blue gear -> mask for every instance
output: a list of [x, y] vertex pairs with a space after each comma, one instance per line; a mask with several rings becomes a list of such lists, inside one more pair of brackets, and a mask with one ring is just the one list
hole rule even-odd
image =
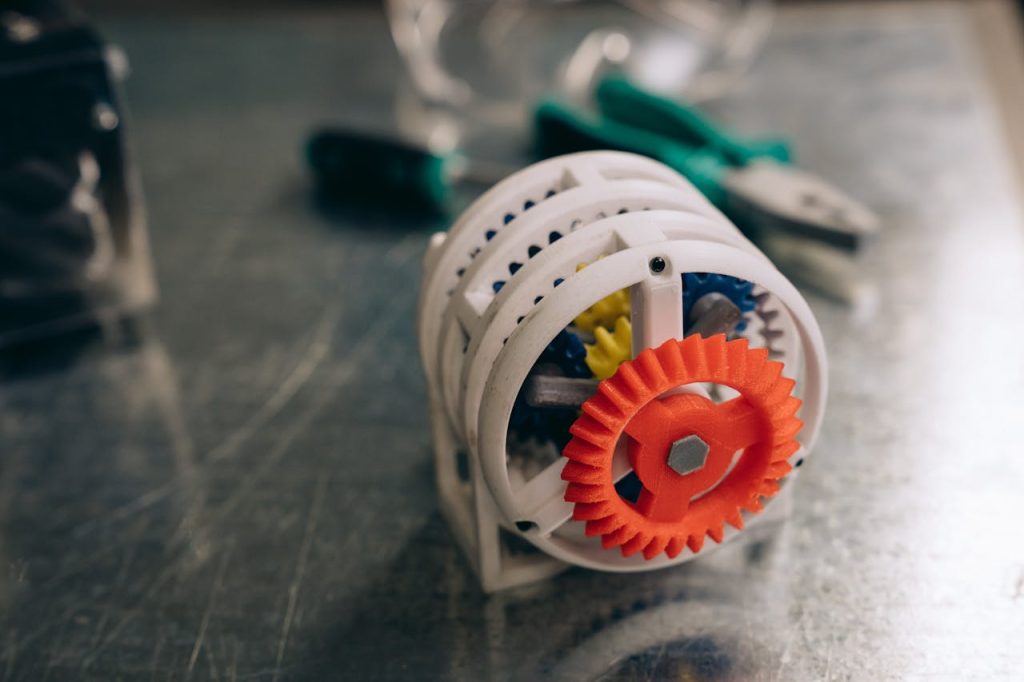
[[550, 343], [540, 357], [539, 362], [548, 362], [558, 365], [566, 377], [579, 378], [591, 378], [592, 374], [586, 363], [586, 350], [583, 343], [576, 334], [567, 330], [562, 330]]
[[732, 303], [737, 306], [744, 318], [737, 324], [735, 331], [741, 332], [745, 329], [747, 324], [746, 315], [756, 309], [756, 301], [753, 295], [753, 283], [735, 277], [714, 273], [684, 273], [683, 278], [683, 309], [684, 329], [689, 326], [690, 313], [695, 302], [705, 295], [711, 293], [719, 293], [727, 296]]
[[525, 434], [540, 434], [546, 423], [545, 415], [542, 410], [527, 405], [521, 395], [517, 397], [512, 410], [509, 423], [510, 428], [523, 432]]
[[[514, 403], [509, 426], [524, 434], [532, 435], [540, 439], [548, 439], [556, 441], [567, 433], [564, 415], [558, 413], [563, 411], [532, 407], [526, 404], [521, 394]], [[591, 378], [593, 375], [586, 363], [586, 350], [578, 335], [567, 330], [562, 330], [547, 346], [538, 360], [538, 364], [549, 363], [557, 365], [565, 376], [576, 378]], [[569, 423], [577, 417], [575, 411], [568, 411], [571, 417]]]

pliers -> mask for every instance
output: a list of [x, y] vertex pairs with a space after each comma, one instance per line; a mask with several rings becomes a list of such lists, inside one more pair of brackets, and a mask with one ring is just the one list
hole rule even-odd
[[553, 100], [545, 100], [536, 108], [535, 131], [537, 150], [543, 157], [593, 149], [614, 149], [642, 154], [663, 162], [685, 176], [757, 243], [777, 237], [811, 239], [847, 252], [856, 251], [879, 232], [879, 220], [872, 211], [823, 180], [792, 167], [789, 146], [781, 140], [747, 141], [728, 133], [693, 108], [642, 90], [624, 77], [614, 76], [601, 81], [594, 94], [600, 115], [595, 116]]

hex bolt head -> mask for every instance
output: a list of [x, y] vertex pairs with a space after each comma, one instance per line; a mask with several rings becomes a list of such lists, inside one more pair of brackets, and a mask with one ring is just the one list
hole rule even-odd
[[701, 469], [704, 465], [711, 447], [697, 435], [690, 435], [674, 442], [669, 452], [667, 460], [668, 466], [681, 475], [685, 475]]

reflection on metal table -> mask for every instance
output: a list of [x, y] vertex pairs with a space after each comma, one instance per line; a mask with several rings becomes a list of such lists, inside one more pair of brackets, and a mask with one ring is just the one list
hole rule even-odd
[[860, 316], [812, 295], [830, 350], [832, 396], [821, 440], [792, 497], [789, 516], [682, 568], [646, 574], [610, 575], [573, 569], [544, 585], [483, 597], [436, 508], [423, 380], [414, 349], [415, 291], [430, 225], [398, 225], [377, 216], [326, 214], [311, 202], [298, 146], [311, 125], [345, 115], [369, 121], [388, 111], [398, 67], [381, 14], [357, 7], [151, 17], [140, 10], [100, 12], [95, 19], [130, 54], [134, 73], [127, 85], [130, 130], [142, 171], [162, 302], [150, 318], [98, 338], [69, 337], [2, 359], [0, 515], [1, 676], [5, 679], [415, 679], [630, 680], [1017, 679], [1024, 660], [1024, 551], [1019, 526], [1024, 461], [1015, 454], [1024, 440], [1024, 310], [1024, 249], [1016, 185], [980, 51], [965, 6], [947, 3], [843, 4], [786, 7], [751, 76], [713, 110], [731, 126], [755, 135], [778, 131], [793, 138], [802, 166], [828, 177], [878, 210], [886, 227], [864, 268], [883, 293], [879, 310]]

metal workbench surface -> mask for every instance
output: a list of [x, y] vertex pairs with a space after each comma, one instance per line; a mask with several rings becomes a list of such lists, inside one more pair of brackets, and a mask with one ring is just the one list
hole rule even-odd
[[747, 132], [792, 135], [800, 161], [878, 208], [887, 226], [880, 245], [865, 258], [864, 273], [883, 292], [878, 310], [855, 313], [811, 295], [831, 352], [831, 399], [820, 443], [795, 489], [788, 518], [686, 566], [651, 574], [611, 575], [575, 570], [533, 588], [484, 597], [440, 516], [433, 484], [425, 390], [414, 348], [415, 295], [429, 226], [322, 211], [312, 202], [299, 151], [305, 133], [320, 120], [373, 120], [389, 110], [398, 65], [382, 16], [372, 9], [323, 6], [271, 13], [98, 13], [99, 23], [131, 56], [130, 133], [141, 166], [162, 300], [151, 316], [104, 338], [76, 336], [4, 358], [0, 389], [0, 676], [4, 679], [352, 679], [1019, 680], [1024, 662], [1024, 352], [1024, 251], [1017, 189], [972, 32], [959, 5], [924, 3], [848, 7], [826, 4], [786, 9], [751, 75], [713, 111]]

